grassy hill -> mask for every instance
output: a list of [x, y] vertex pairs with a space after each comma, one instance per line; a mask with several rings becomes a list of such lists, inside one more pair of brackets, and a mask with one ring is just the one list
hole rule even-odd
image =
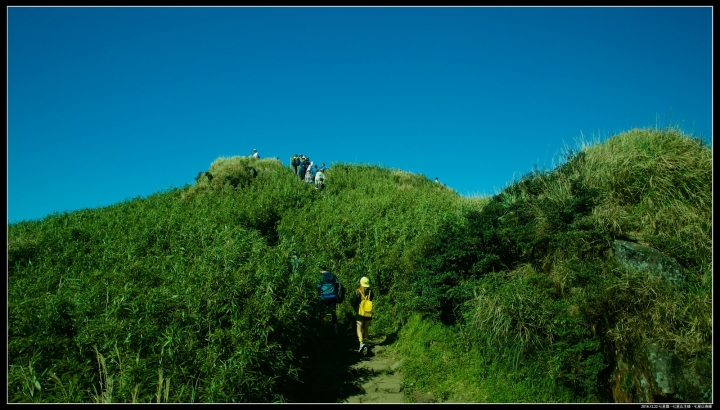
[[[328, 266], [351, 290], [363, 275], [372, 278], [379, 310], [370, 332], [397, 335], [396, 351], [405, 358], [406, 391], [425, 391], [443, 400], [473, 402], [612, 402], [610, 374], [618, 360], [608, 346], [656, 343], [686, 361], [704, 362], [710, 359], [712, 330], [712, 157], [710, 147], [673, 129], [631, 130], [599, 144], [580, 147], [557, 169], [531, 173], [491, 198], [465, 198], [423, 176], [369, 165], [335, 164], [326, 172], [326, 188], [320, 191], [302, 181], [278, 161], [244, 157], [220, 158], [192, 185], [96, 209], [52, 215], [42, 220], [8, 225], [8, 402], [290, 402], [328, 396], [317, 392], [318, 362], [330, 334], [327, 319], [316, 303], [314, 287], [320, 265]], [[619, 237], [654, 247], [683, 265], [686, 280], [680, 285], [669, 284], [648, 272], [625, 268], [612, 259], [611, 242]], [[704, 392], [687, 389], [675, 395], [686, 401], [709, 401]], [[338, 311], [342, 327], [352, 328], [353, 317], [348, 302]], [[623, 388], [631, 393], [636, 386], [629, 382]]]

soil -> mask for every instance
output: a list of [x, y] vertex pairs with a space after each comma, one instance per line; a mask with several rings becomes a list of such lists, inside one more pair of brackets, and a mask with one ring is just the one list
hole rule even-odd
[[308, 365], [301, 375], [301, 382], [294, 386], [288, 386], [288, 401], [299, 403], [382, 403], [433, 402], [432, 397], [414, 394], [408, 398], [404, 392], [402, 380], [402, 361], [393, 354], [391, 347], [396, 340], [398, 334], [374, 335], [371, 328], [367, 354], [358, 353], [359, 343], [354, 329], [341, 330], [339, 335], [332, 334], [332, 330], [328, 330], [329, 335], [323, 342], [308, 352]]
[[342, 401], [348, 403], [406, 403], [406, 397], [403, 391], [401, 367], [403, 360], [398, 360], [388, 351], [386, 342], [387, 338], [383, 336], [382, 340], [371, 338], [366, 356], [356, 352], [361, 357], [360, 361], [352, 365], [351, 369], [365, 375], [358, 379], [362, 392], [351, 396]]

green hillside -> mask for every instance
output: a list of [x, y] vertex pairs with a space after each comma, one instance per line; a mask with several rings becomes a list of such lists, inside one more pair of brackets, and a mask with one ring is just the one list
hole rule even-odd
[[[692, 369], [692, 382], [665, 387], [654, 398], [690, 402], [710, 402], [712, 325], [712, 154], [709, 146], [674, 129], [629, 130], [602, 143], [577, 148], [558, 169], [532, 172], [493, 197], [467, 198], [421, 175], [364, 164], [334, 164], [326, 173], [326, 189], [316, 191], [276, 160], [244, 157], [218, 158], [194, 184], [102, 208], [52, 215], [42, 220], [8, 224], [8, 402], [198, 402], [202, 403], [343, 401], [322, 391], [320, 363], [334, 364], [322, 348], [333, 343], [327, 319], [316, 301], [314, 286], [320, 265], [328, 266], [351, 290], [363, 275], [372, 280], [378, 312], [370, 333], [396, 335], [395, 351], [404, 358], [405, 390], [426, 392], [445, 402], [589, 402], [644, 401], [641, 383], [628, 372], [615, 384], [616, 368], [627, 361], [617, 353], [654, 345], [682, 363], [671, 371], [684, 374]], [[627, 267], [612, 257], [615, 239], [652, 246], [682, 266], [682, 281], [672, 283], [647, 270]], [[342, 328], [354, 329], [354, 319], [348, 302], [338, 311]], [[347, 369], [332, 368], [334, 377]]]

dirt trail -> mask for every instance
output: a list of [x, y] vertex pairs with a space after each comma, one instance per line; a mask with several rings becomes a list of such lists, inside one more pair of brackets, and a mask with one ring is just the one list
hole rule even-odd
[[436, 401], [429, 395], [417, 392], [406, 395], [402, 382], [402, 373], [403, 361], [393, 354], [393, 345], [397, 339], [397, 332], [386, 334], [374, 334], [371, 326], [368, 354], [364, 355], [358, 352], [358, 342], [355, 327], [341, 324], [339, 334], [334, 335], [330, 323], [321, 329], [322, 335], [308, 345], [303, 355], [306, 360], [298, 381], [285, 385], [286, 401], [292, 403], [431, 403]]
[[[374, 335], [371, 328], [369, 348], [366, 356], [357, 351], [358, 341], [354, 328], [347, 326], [337, 335], [320, 338], [318, 343], [311, 343], [305, 353], [307, 360], [299, 382], [286, 387], [288, 401], [294, 403], [403, 403], [407, 402], [424, 403], [432, 402], [431, 398], [414, 394], [409, 398], [405, 395], [402, 382], [402, 361], [393, 354], [392, 346], [397, 338], [397, 332], [386, 335]], [[327, 332], [331, 333], [328, 327]]]
[[371, 338], [367, 355], [363, 356], [359, 353], [354, 352], [361, 357], [360, 361], [352, 365], [351, 369], [365, 375], [358, 378], [362, 392], [349, 397], [342, 402], [349, 403], [406, 403], [406, 397], [403, 392], [401, 368], [403, 362], [392, 355], [387, 348], [388, 340], [383, 336], [378, 339]]

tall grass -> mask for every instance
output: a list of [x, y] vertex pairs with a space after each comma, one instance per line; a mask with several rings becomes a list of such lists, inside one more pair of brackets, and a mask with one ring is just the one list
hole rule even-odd
[[[320, 264], [327, 264], [351, 289], [362, 276], [370, 276], [377, 287], [379, 314], [374, 331], [397, 327], [402, 319], [393, 314], [394, 283], [412, 270], [414, 244], [425, 235], [433, 235], [440, 213], [452, 213], [461, 201], [454, 192], [433, 184], [425, 178], [371, 166], [360, 167], [338, 164], [328, 171], [328, 188], [321, 192], [306, 184], [277, 161], [237, 157], [217, 159], [195, 185], [137, 198], [104, 208], [52, 215], [42, 220], [8, 225], [8, 314], [9, 402], [262, 402], [285, 401], [294, 394], [285, 388], [301, 378], [307, 358], [301, 353], [321, 337], [324, 314], [315, 301], [314, 285]], [[299, 269], [293, 269], [290, 260], [294, 250], [302, 257]], [[352, 314], [346, 304], [340, 318]]]
[[586, 184], [603, 192], [603, 199], [593, 211], [595, 222], [599, 228], [618, 235], [625, 235], [667, 251], [686, 264], [696, 268], [696, 261], [709, 259], [712, 251], [711, 225], [712, 199], [712, 151], [698, 138], [688, 138], [675, 128], [668, 128], [663, 130], [635, 129], [600, 144], [585, 149], [583, 178]]
[[[195, 184], [100, 208], [52, 215], [44, 219], [8, 225], [8, 402], [56, 402], [213, 403], [283, 402], [317, 396], [301, 389], [321, 385], [303, 381], [321, 371], [318, 348], [327, 334], [325, 313], [316, 303], [314, 285], [321, 266], [331, 269], [350, 290], [368, 275], [376, 292], [377, 314], [370, 333], [400, 333], [397, 349], [406, 359], [407, 389], [430, 392], [441, 400], [492, 402], [602, 402], [611, 400], [607, 377], [612, 365], [609, 347], [650, 344], [668, 349], [689, 362], [702, 363], [712, 351], [712, 252], [711, 152], [702, 142], [670, 130], [632, 130], [601, 143], [578, 147], [557, 170], [532, 172], [493, 197], [465, 198], [421, 175], [371, 165], [335, 163], [328, 169], [324, 191], [307, 184], [278, 161], [245, 157], [217, 158]], [[673, 286], [645, 272], [630, 271], [612, 261], [611, 243], [616, 238], [633, 239], [652, 246], [677, 259], [685, 269], [686, 282]], [[353, 328], [354, 314], [347, 303], [340, 306], [339, 316], [342, 328]]]
[[[179, 192], [170, 192], [100, 210], [53, 217], [35, 226], [46, 233], [37, 245], [38, 252], [25, 261], [18, 261], [11, 245], [10, 260], [18, 268], [9, 279], [9, 333], [10, 381], [31, 357], [38, 357], [37, 366], [65, 381], [79, 375], [80, 391], [75, 401], [154, 402], [158, 400], [220, 402], [273, 401], [279, 398], [273, 385], [294, 371], [292, 334], [306, 332], [303, 323], [310, 320], [311, 313], [296, 312], [296, 305], [310, 305], [311, 298], [297, 292], [289, 293], [302, 278], [286, 275], [289, 269], [282, 262], [282, 249], [272, 249], [258, 232], [222, 222], [222, 207], [195, 207], [179, 199]], [[56, 390], [70, 390], [69, 386], [49, 384], [42, 392], [51, 402]], [[174, 389], [159, 396], [153, 379], [172, 383]], [[22, 390], [11, 389], [11, 401], [21, 401]], [[134, 219], [133, 223], [114, 228], [119, 219]], [[102, 371], [91, 371], [99, 360]], [[28, 271], [19, 271], [22, 264], [27, 264]], [[256, 381], [267, 388], [252, 386]]]
[[[451, 334], [462, 335], [467, 349], [489, 358], [488, 361], [454, 361], [460, 366], [481, 375], [499, 371], [503, 375], [533, 370], [532, 401], [612, 402], [609, 379], [614, 363], [613, 351], [661, 345], [691, 366], [707, 366], [712, 346], [711, 271], [712, 229], [711, 150], [700, 141], [671, 128], [663, 130], [632, 130], [595, 145], [584, 144], [567, 153], [567, 160], [556, 169], [544, 172], [534, 171], [496, 195], [481, 211], [467, 211], [465, 225], [447, 224], [426, 248], [417, 289], [424, 302], [418, 306], [428, 321], [442, 320]], [[614, 239], [632, 239], [652, 246], [680, 262], [686, 274], [684, 283], [675, 286], [645, 271], [634, 271], [617, 265], [612, 257], [611, 244]], [[412, 381], [428, 384], [442, 397], [449, 397], [436, 377], [459, 381], [468, 370], [423, 371], [421, 366], [410, 372]], [[686, 401], [707, 401], [707, 392], [687, 389], [676, 394]], [[477, 396], [484, 400], [505, 402], [509, 398], [480, 389], [485, 381], [477, 381]], [[517, 392], [518, 380], [497, 378], [496, 390]], [[401, 348], [421, 358], [416, 340], [401, 339]], [[523, 394], [515, 393], [515, 400], [522, 401]]]

